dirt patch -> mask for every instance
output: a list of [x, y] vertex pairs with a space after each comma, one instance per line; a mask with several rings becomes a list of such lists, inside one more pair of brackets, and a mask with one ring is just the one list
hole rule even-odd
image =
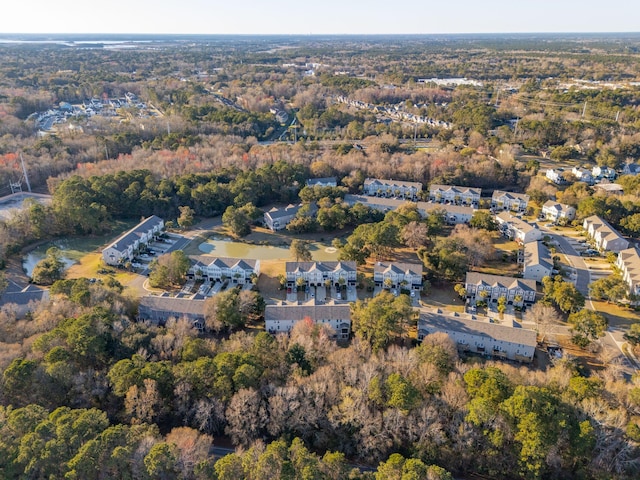
[[464, 312], [464, 300], [460, 298], [458, 294], [453, 290], [454, 285], [450, 283], [440, 283], [442, 284], [434, 285], [429, 289], [429, 293], [425, 296], [423, 296], [423, 303], [434, 307], [446, 309], [452, 311]]
[[257, 285], [260, 294], [264, 297], [267, 302], [272, 302], [285, 300], [286, 296], [286, 290], [280, 290], [280, 282], [277, 276], [285, 274], [285, 262], [278, 260], [262, 260], [260, 263], [260, 274]]

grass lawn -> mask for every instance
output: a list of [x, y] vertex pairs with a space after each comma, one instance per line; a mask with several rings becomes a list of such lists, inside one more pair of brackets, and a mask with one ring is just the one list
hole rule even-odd
[[453, 288], [453, 284], [447, 283], [432, 285], [427, 295], [423, 295], [422, 299], [423, 303], [427, 305], [452, 311], [464, 312], [464, 302], [454, 290]]
[[286, 294], [286, 290], [279, 290], [280, 284], [278, 277], [280, 274], [285, 275], [285, 262], [278, 260], [262, 260], [260, 263], [260, 274], [257, 285], [259, 291], [266, 301], [270, 301], [285, 300]]
[[598, 301], [592, 300], [595, 311], [604, 314], [608, 319], [611, 326], [619, 328], [627, 329], [634, 323], [640, 321], [640, 313], [630, 308], [602, 301]]

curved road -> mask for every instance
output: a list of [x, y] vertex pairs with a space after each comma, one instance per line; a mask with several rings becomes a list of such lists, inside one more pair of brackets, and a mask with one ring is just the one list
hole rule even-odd
[[[591, 273], [589, 267], [582, 256], [577, 252], [570, 241], [564, 236], [553, 232], [545, 227], [541, 227], [542, 231], [550, 236], [557, 245], [557, 251], [564, 254], [570, 264], [576, 271], [575, 283], [577, 290], [584, 295], [586, 300], [585, 307], [591, 310], [595, 310], [594, 306], [589, 296], [589, 289], [588, 287], [591, 282]], [[615, 326], [609, 326], [607, 333], [602, 339], [603, 345], [610, 351], [616, 353], [615, 357], [610, 361], [618, 361], [622, 368], [624, 375], [629, 379], [639, 368], [623, 353], [622, 346], [625, 342], [623, 337], [624, 331]], [[568, 326], [562, 329], [566, 329], [568, 335]]]

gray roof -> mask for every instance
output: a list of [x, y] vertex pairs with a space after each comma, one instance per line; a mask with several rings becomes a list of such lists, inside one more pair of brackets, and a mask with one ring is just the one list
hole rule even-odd
[[572, 209], [575, 211], [575, 208], [569, 205], [559, 203], [552, 200], [549, 200], [543, 204], [543, 209], [553, 209], [557, 211], [557, 212], [568, 211]]
[[611, 240], [617, 238], [623, 239], [623, 238], [616, 229], [613, 228], [607, 221], [596, 215], [592, 215], [592, 216], [585, 218], [583, 224], [587, 225], [587, 230], [592, 224], [595, 232], [600, 232], [601, 238]]
[[511, 200], [518, 199], [521, 201], [528, 203], [530, 199], [529, 195], [518, 193], [508, 192], [499, 190], [495, 190], [492, 196], [492, 199], [495, 200], [503, 196]]
[[126, 251], [130, 246], [134, 244], [136, 240], [139, 240], [142, 235], [150, 231], [159, 225], [163, 225], [163, 221], [159, 216], [152, 215], [141, 222], [136, 226], [119, 237], [106, 248], [112, 248], [120, 252]]
[[421, 309], [418, 324], [418, 329], [425, 328], [432, 328], [438, 331], [453, 331], [488, 337], [497, 340], [531, 347], [535, 347], [537, 342], [537, 336], [536, 331], [493, 323], [483, 320], [473, 315], [457, 313], [458, 312], [447, 312], [440, 310], [431, 310]]
[[321, 320], [350, 320], [351, 316], [350, 306], [347, 302], [341, 303], [334, 302], [320, 303], [313, 299], [305, 303], [295, 303], [272, 305], [265, 306], [265, 321], [286, 320], [302, 320], [307, 317], [314, 321]]
[[336, 177], [323, 177], [321, 178], [312, 178], [307, 180], [306, 185], [311, 187], [317, 184], [323, 184], [332, 183], [337, 184], [337, 180]]
[[[269, 216], [273, 220], [280, 218], [291, 216], [295, 216], [300, 208], [305, 204], [301, 203], [296, 205], [290, 204], [288, 206], [279, 208], [278, 207], [274, 207], [264, 214]], [[314, 201], [310, 205], [310, 212], [313, 214], [317, 210], [316, 206]]]
[[194, 264], [195, 267], [202, 266], [206, 267], [214, 264], [220, 268], [232, 268], [236, 266], [244, 270], [254, 270], [257, 262], [255, 259], [244, 259], [225, 257], [215, 257], [204, 255], [195, 255], [189, 257]]
[[6, 291], [0, 294], [0, 306], [11, 304], [14, 304], [20, 306], [25, 306], [32, 302], [36, 302], [49, 299], [49, 291], [32, 285], [30, 285], [19, 291]]
[[339, 270], [341, 268], [347, 271], [356, 271], [356, 261], [328, 261], [316, 262], [310, 261], [308, 262], [286, 262], [286, 272], [297, 272], [295, 271], [308, 272], [317, 269], [324, 272], [331, 272]]
[[436, 203], [426, 202], [410, 202], [406, 200], [398, 200], [393, 198], [389, 198], [361, 195], [349, 195], [345, 195], [345, 201], [348, 205], [352, 206], [358, 203], [363, 204], [372, 208], [394, 210], [403, 205], [408, 203], [416, 205], [421, 214], [424, 215], [434, 210], [443, 210], [452, 215], [458, 214], [472, 216], [475, 210], [470, 207]]
[[466, 277], [466, 284], [470, 284], [475, 285], [482, 284], [493, 287], [497, 286], [501, 286], [508, 289], [519, 288], [526, 290], [536, 291], [536, 284], [535, 280], [510, 277], [487, 274], [476, 272], [467, 272]]
[[505, 223], [509, 224], [514, 228], [524, 233], [526, 233], [537, 229], [537, 226], [530, 224], [519, 218], [512, 215], [508, 211], [504, 211], [496, 216], [496, 220], [500, 223]]
[[525, 267], [539, 265], [551, 270], [553, 269], [553, 262], [550, 251], [541, 241], [525, 243], [524, 250], [524, 263]]
[[423, 265], [415, 263], [385, 262], [376, 262], [374, 266], [374, 273], [384, 273], [388, 271], [392, 271], [399, 274], [404, 274], [417, 275], [421, 276], [423, 271]]
[[418, 190], [422, 190], [422, 183], [418, 182], [414, 182], [395, 180], [388, 180], [367, 178], [364, 182], [364, 186], [371, 185], [381, 185], [390, 187], [399, 186], [408, 188], [413, 187]]
[[479, 188], [468, 187], [449, 185], [431, 184], [429, 188], [430, 192], [436, 190], [448, 191], [452, 191], [459, 194], [465, 194], [470, 193], [476, 195], [481, 195], [481, 189]]
[[145, 310], [160, 312], [165, 312], [177, 315], [204, 316], [204, 300], [195, 300], [188, 298], [179, 298], [167, 296], [158, 296], [148, 295], [140, 298], [141, 316]]

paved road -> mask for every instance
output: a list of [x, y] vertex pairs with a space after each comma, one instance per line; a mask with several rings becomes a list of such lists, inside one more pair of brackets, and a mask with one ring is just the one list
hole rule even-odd
[[[588, 287], [591, 282], [591, 273], [589, 268], [583, 257], [575, 250], [573, 243], [564, 236], [553, 232], [546, 227], [541, 228], [546, 234], [550, 235], [557, 245], [557, 251], [564, 254], [570, 264], [576, 271], [576, 287], [585, 297], [585, 307], [591, 310], [596, 310], [589, 296], [589, 289]], [[625, 331], [613, 325], [608, 328], [607, 334], [601, 340], [605, 349], [615, 353], [615, 357], [610, 361], [616, 361], [620, 363], [623, 373], [628, 379], [639, 369], [627, 357], [622, 350], [622, 346], [625, 342], [623, 336]], [[554, 333], [570, 335], [569, 328], [565, 326], [557, 326]]]

